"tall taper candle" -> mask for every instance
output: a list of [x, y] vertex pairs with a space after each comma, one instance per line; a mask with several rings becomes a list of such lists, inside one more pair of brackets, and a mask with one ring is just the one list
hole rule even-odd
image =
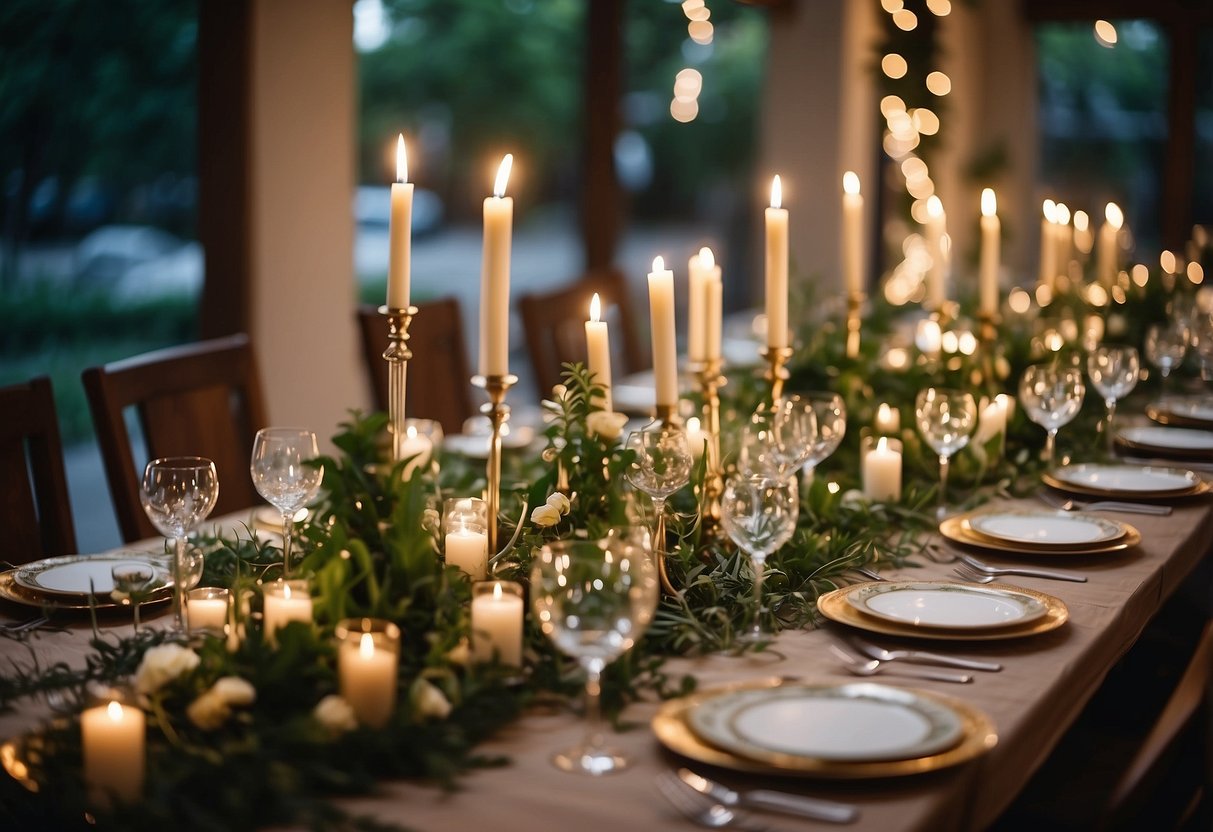
[[413, 200], [414, 184], [407, 182], [407, 161], [404, 141], [401, 133], [398, 137], [396, 153], [396, 181], [391, 186], [388, 279], [386, 305], [392, 309], [407, 309], [410, 304], [411, 215]]
[[605, 394], [601, 404], [602, 410], [612, 411], [612, 378], [609, 333], [607, 322], [601, 320], [601, 303], [599, 294], [595, 293], [590, 304], [590, 319], [585, 322], [585, 328], [587, 347], [588, 369], [594, 377], [594, 382], [604, 388]]
[[1056, 206], [1056, 222], [1054, 229], [1057, 251], [1055, 269], [1058, 277], [1069, 275], [1069, 264], [1073, 255], [1073, 237], [1070, 211], [1065, 204], [1058, 202]]
[[980, 312], [991, 317], [998, 313], [999, 302], [1000, 234], [1001, 230], [1000, 221], [997, 215], [997, 203], [993, 189], [987, 188], [982, 190], [981, 201], [981, 244], [979, 277], [980, 301]]
[[847, 171], [843, 177], [842, 257], [842, 268], [846, 290], [853, 297], [863, 293], [862, 217], [864, 204], [860, 189], [860, 180], [854, 172]]
[[1118, 258], [1118, 236], [1124, 220], [1123, 212], [1116, 203], [1108, 202], [1105, 208], [1105, 223], [1101, 226], [1098, 237], [1096, 256], [1096, 271], [1099, 283], [1107, 290], [1111, 290], [1119, 267]]
[[492, 197], [486, 198], [483, 208], [484, 227], [483, 235], [482, 284], [480, 303], [480, 352], [479, 371], [482, 376], [507, 375], [509, 371], [509, 303], [510, 261], [513, 209], [513, 199], [504, 195], [512, 164], [512, 154], [506, 154], [499, 168]]
[[946, 231], [946, 215], [940, 199], [935, 194], [929, 198], [927, 207], [928, 219], [926, 226], [926, 244], [931, 263], [927, 273], [926, 299], [929, 308], [937, 311], [941, 309], [946, 300], [945, 279], [945, 256], [943, 246], [943, 238]]
[[715, 263], [714, 257], [710, 248], [705, 247], [700, 250], [700, 259], [706, 270], [707, 278], [704, 285], [705, 333], [704, 348], [705, 360], [716, 360], [721, 357], [722, 343], [722, 288], [721, 267]]
[[716, 265], [711, 248], [703, 247], [689, 262], [688, 339], [688, 358], [693, 362], [703, 362], [719, 356], [720, 351], [721, 307], [721, 268]]
[[770, 207], [765, 210], [765, 280], [767, 327], [767, 343], [769, 348], [780, 349], [788, 346], [788, 253], [789, 249], [788, 226], [788, 211], [782, 208], [782, 190], [780, 177], [775, 175], [772, 182]]
[[665, 269], [663, 257], [657, 256], [653, 262], [652, 271], [648, 276], [652, 341], [656, 394], [656, 403], [659, 408], [663, 406], [676, 406], [678, 398], [676, 341], [673, 272]]

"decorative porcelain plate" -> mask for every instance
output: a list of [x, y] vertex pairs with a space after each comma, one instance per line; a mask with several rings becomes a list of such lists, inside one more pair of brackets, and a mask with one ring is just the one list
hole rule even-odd
[[1131, 448], [1172, 454], [1185, 453], [1207, 456], [1213, 453], [1213, 432], [1186, 428], [1154, 426], [1136, 426], [1122, 429], [1117, 435], [1118, 441]]
[[1061, 467], [1043, 476], [1044, 482], [1053, 487], [1080, 493], [1109, 497], [1154, 498], [1185, 496], [1201, 493], [1208, 488], [1205, 482], [1195, 471], [1178, 468], [1124, 464], [1074, 464]]
[[1147, 406], [1146, 413], [1149, 418], [1162, 424], [1203, 428], [1213, 428], [1213, 401], [1204, 397], [1176, 399], [1153, 403]]
[[1060, 511], [1023, 509], [981, 512], [968, 515], [964, 521], [967, 528], [975, 534], [1007, 543], [1028, 545], [1046, 548], [1073, 547], [1086, 547], [1112, 543], [1124, 537], [1126, 532], [1125, 527], [1118, 522], [1095, 515]]
[[928, 581], [913, 582], [888, 581], [870, 583], [852, 589], [845, 597], [851, 606], [865, 614], [896, 623], [916, 627], [980, 630], [1026, 624], [1044, 617], [1047, 606], [1038, 599], [1024, 593], [963, 583]]
[[1107, 554], [1123, 551], [1140, 543], [1142, 538], [1140, 532], [1130, 524], [1121, 524], [1125, 530], [1125, 536], [1110, 542], [1087, 546], [1049, 547], [1024, 543], [1014, 543], [978, 534], [969, 529], [966, 523], [967, 516], [962, 515], [949, 518], [940, 523], [939, 531], [943, 537], [957, 543], [993, 551], [1032, 556], [1063, 556]]
[[55, 557], [23, 565], [14, 570], [14, 579], [17, 584], [29, 590], [50, 595], [84, 597], [89, 595], [108, 596], [114, 588], [112, 570], [116, 567], [151, 570], [153, 577], [149, 592], [172, 585], [172, 579], [164, 558], [136, 553], [114, 555], [74, 556]]
[[688, 714], [688, 724], [703, 739], [731, 752], [769, 763], [786, 756], [837, 761], [875, 761], [905, 759], [933, 754], [958, 744], [962, 735], [961, 721], [954, 711], [901, 689], [862, 683], [834, 686], [792, 685], [719, 694], [702, 702]]

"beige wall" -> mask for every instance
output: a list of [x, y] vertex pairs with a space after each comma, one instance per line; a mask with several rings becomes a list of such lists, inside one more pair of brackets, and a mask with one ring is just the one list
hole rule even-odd
[[353, 220], [356, 73], [352, 36], [353, 21], [350, 0], [255, 0], [253, 32], [252, 198], [253, 204], [253, 333], [273, 424], [309, 427], [327, 441], [350, 407], [367, 407], [370, 401], [358, 352], [354, 319]]

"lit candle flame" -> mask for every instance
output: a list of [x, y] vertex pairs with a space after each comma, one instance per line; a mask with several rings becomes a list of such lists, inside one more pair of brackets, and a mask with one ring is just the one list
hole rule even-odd
[[289, 600], [292, 594], [290, 584], [283, 584], [283, 595], [284, 599]]
[[781, 208], [782, 200], [782, 189], [780, 175], [775, 175], [773, 179], [771, 188], [770, 207], [775, 208]]
[[494, 584], [494, 589], [493, 593], [494, 601], [500, 601], [502, 598], [502, 587], [500, 582]]
[[499, 198], [504, 197], [507, 184], [511, 170], [513, 158], [512, 154], [507, 153], [500, 164], [495, 182], [494, 191], [494, 196]]
[[1089, 218], [1086, 212], [1079, 210], [1074, 213], [1073, 218], [1073, 222], [1075, 229], [1081, 232], [1086, 232], [1089, 226]]
[[881, 436], [877, 444], [877, 452], [883, 452], [887, 451], [888, 439], [887, 437]]
[[928, 212], [931, 217], [939, 217], [943, 215], [944, 211], [941, 201], [937, 195], [933, 195], [928, 199], [927, 208]]
[[406, 436], [408, 439], [412, 439], [416, 438], [417, 434], [417, 430], [415, 426], [409, 425], [406, 429]]
[[363, 633], [360, 640], [359, 649], [360, 657], [365, 660], [373, 657], [375, 650], [374, 640], [370, 633]]
[[715, 267], [715, 261], [713, 253], [709, 247], [702, 247], [700, 250], [699, 255], [701, 262], [704, 267], [710, 269]]
[[658, 256], [654, 258], [652, 266], [652, 272], [657, 273], [665, 271], [665, 266], [663, 256]]
[[995, 192], [990, 188], [986, 188], [982, 190], [981, 201], [981, 209], [982, 215], [987, 217], [994, 216], [997, 211], [997, 204]]
[[848, 171], [844, 173], [842, 182], [845, 194], [856, 195], [860, 194], [860, 181], [856, 173], [852, 171]]
[[701, 422], [697, 417], [689, 417], [686, 422], [686, 432], [689, 434], [694, 434], [700, 431]]
[[111, 701], [107, 707], [107, 715], [110, 720], [114, 722], [121, 722], [124, 717], [123, 707], [116, 701]]
[[1113, 202], [1109, 202], [1106, 206], [1105, 211], [1105, 217], [1108, 223], [1112, 225], [1114, 228], [1119, 229], [1122, 225], [1124, 220], [1124, 216], [1122, 211], [1117, 204]]
[[396, 180], [401, 183], [407, 182], [408, 177], [407, 170], [407, 159], [405, 145], [402, 134], [398, 134], [398, 139], [396, 151]]
[[1048, 222], [1053, 223], [1057, 222], [1056, 205], [1052, 199], [1045, 199], [1042, 205], [1042, 210], [1044, 217]]
[[599, 322], [601, 313], [601, 301], [598, 293], [594, 293], [590, 306], [590, 320], [593, 322]]
[[1064, 225], [1069, 224], [1070, 218], [1070, 212], [1067, 206], [1063, 203], [1057, 203], [1056, 208], [1057, 223]]

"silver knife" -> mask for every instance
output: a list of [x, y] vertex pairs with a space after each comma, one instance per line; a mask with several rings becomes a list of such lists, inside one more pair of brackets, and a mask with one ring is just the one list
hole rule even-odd
[[841, 824], [852, 823], [859, 817], [859, 808], [853, 805], [790, 794], [771, 790], [758, 789], [741, 792], [730, 789], [722, 784], [703, 777], [685, 768], [679, 768], [678, 777], [690, 787], [730, 807], [742, 807], [774, 811], [807, 818]]
[[854, 637], [848, 637], [848, 643], [854, 648], [868, 657], [882, 661], [901, 660], [914, 663], [931, 664], [980, 671], [997, 672], [1002, 670], [1002, 665], [998, 663], [957, 657], [925, 651], [906, 649], [888, 650]]

